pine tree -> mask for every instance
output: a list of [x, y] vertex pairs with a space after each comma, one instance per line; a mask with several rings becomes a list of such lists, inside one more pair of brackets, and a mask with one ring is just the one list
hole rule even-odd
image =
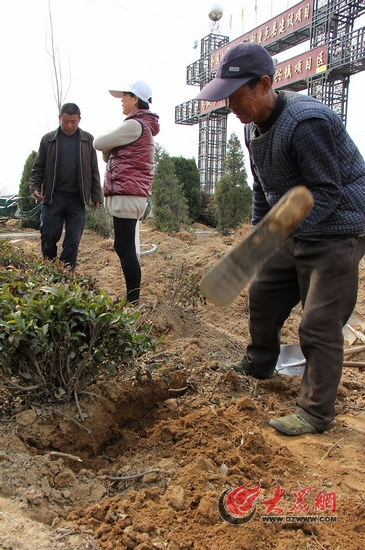
[[210, 227], [217, 228], [218, 222], [218, 209], [214, 194], [209, 193], [203, 190], [201, 192], [201, 212], [199, 217], [199, 221], [204, 224]]
[[168, 155], [167, 151], [162, 147], [159, 143], [155, 142], [154, 149], [154, 157], [155, 169], [156, 171], [159, 161], [166, 155]]
[[181, 156], [179, 157], [171, 157], [174, 163], [176, 175], [182, 185], [183, 192], [188, 204], [189, 217], [192, 222], [196, 221], [200, 215], [202, 201], [200, 187], [200, 175], [194, 158], [188, 159]]
[[[33, 199], [30, 196], [29, 184], [31, 171], [34, 163], [35, 158], [37, 153], [33, 150], [25, 162], [19, 187], [19, 196], [23, 198], [22, 203], [22, 209], [24, 212], [28, 212], [36, 206]], [[29, 219], [25, 218], [21, 220], [21, 227], [26, 228], [26, 227], [36, 229], [38, 229], [40, 224], [40, 212], [34, 219]]]
[[159, 160], [155, 173], [152, 189], [153, 213], [156, 230], [168, 232], [180, 230], [180, 224], [185, 223], [189, 223], [187, 202], [184, 196], [181, 184], [176, 175], [173, 161], [165, 151]]
[[217, 230], [226, 235], [232, 229], [236, 229], [242, 221], [251, 219], [252, 211], [252, 191], [247, 182], [247, 173], [244, 164], [244, 157], [240, 142], [236, 134], [232, 133], [228, 142], [227, 153], [223, 165], [224, 174], [218, 183], [215, 193], [215, 198], [218, 208], [218, 223]]

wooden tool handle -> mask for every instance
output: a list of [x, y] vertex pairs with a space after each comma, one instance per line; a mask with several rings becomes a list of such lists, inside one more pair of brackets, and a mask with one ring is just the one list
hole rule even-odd
[[288, 238], [309, 213], [313, 206], [314, 202], [313, 196], [307, 187], [299, 186], [291, 189], [278, 201], [245, 239], [235, 247], [210, 270], [204, 276], [200, 284], [201, 290], [208, 300], [218, 306], [225, 306], [231, 303], [241, 291], [260, 271], [265, 264], [272, 256], [286, 238]]

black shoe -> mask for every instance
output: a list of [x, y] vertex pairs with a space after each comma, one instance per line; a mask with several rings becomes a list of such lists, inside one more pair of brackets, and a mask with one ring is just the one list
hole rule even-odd
[[253, 377], [252, 368], [249, 364], [244, 358], [243, 360], [238, 362], [234, 363], [231, 364], [231, 368], [236, 372], [248, 375]]
[[256, 379], [263, 380], [273, 378], [274, 372], [272, 372], [266, 375], [259, 373], [255, 373], [251, 364], [251, 360], [250, 362], [246, 356], [239, 362], [231, 364], [231, 368], [236, 372], [237, 372], [251, 376]]

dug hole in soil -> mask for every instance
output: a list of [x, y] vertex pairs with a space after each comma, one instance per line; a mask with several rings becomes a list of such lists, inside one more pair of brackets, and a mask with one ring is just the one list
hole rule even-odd
[[[281, 374], [270, 380], [255, 381], [233, 371], [226, 365], [241, 358], [249, 339], [246, 289], [231, 305], [223, 308], [199, 301], [196, 289], [186, 283], [191, 274], [199, 278], [250, 230], [247, 225], [228, 238], [195, 223], [193, 231], [169, 235], [157, 232], [149, 220], [141, 226], [142, 250], [158, 246], [154, 253], [141, 255], [142, 281], [141, 320], [159, 344], [156, 350], [139, 359], [139, 367], [152, 371], [152, 381], [145, 375], [138, 384], [133, 370], [104, 375], [79, 398], [81, 413], [75, 405], [36, 405], [25, 408], [16, 401], [2, 410], [0, 460], [0, 548], [17, 550], [66, 549], [155, 550], [290, 549], [303, 550], [318, 549], [365, 550], [365, 416], [364, 369], [344, 367], [336, 404], [337, 416], [327, 433], [290, 437], [280, 435], [268, 425], [270, 417], [293, 413], [301, 377]], [[77, 273], [92, 278], [114, 298], [121, 298], [126, 292], [119, 262], [111, 242], [86, 229], [80, 245]], [[254, 518], [236, 526], [222, 519], [217, 505], [224, 490], [245, 485], [258, 491]], [[282, 343], [296, 343], [301, 310], [297, 305], [282, 330]], [[14, 232], [13, 245], [40, 254], [39, 233], [36, 240], [22, 239], [14, 222], [7, 222], [2, 229]], [[365, 315], [364, 259], [361, 264], [357, 310]], [[263, 516], [280, 517], [303, 516], [295, 522], [263, 523]], [[275, 512], [268, 508], [277, 490], [282, 492]], [[346, 358], [365, 362], [365, 352]], [[305, 516], [318, 516], [323, 520], [305, 520]]]

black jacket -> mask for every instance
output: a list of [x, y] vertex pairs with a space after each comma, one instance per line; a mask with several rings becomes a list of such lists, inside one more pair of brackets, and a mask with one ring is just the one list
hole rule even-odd
[[[44, 197], [44, 204], [51, 204], [54, 189], [56, 181], [59, 162], [59, 136], [60, 128], [43, 136], [30, 176], [30, 195], [37, 189]], [[93, 135], [78, 128], [79, 138], [78, 180], [80, 195], [85, 204], [92, 202], [102, 202], [102, 194], [96, 152], [93, 146]]]

